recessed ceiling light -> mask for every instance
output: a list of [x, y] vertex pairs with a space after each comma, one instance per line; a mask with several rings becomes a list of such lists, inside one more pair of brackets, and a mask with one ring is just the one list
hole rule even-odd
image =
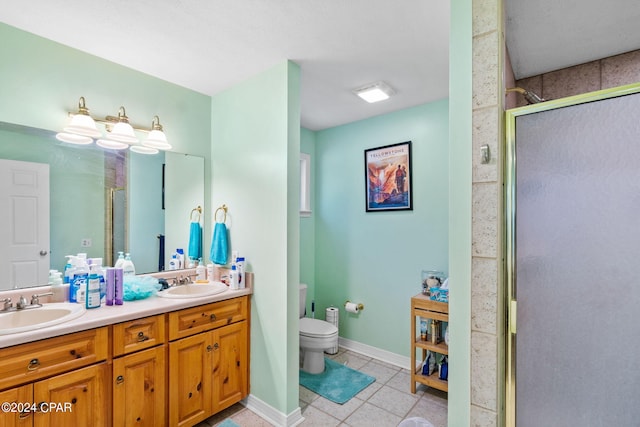
[[387, 99], [396, 92], [392, 89], [389, 85], [382, 81], [372, 83], [356, 89], [352, 91], [361, 98], [370, 103], [378, 102]]

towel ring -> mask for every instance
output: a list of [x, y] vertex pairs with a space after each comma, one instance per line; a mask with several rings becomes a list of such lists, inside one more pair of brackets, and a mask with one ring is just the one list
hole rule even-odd
[[198, 207], [191, 210], [190, 215], [189, 217], [191, 222], [193, 219], [193, 213], [196, 212], [198, 213], [197, 220], [197, 222], [200, 222], [201, 214], [202, 214], [202, 210], [201, 206], [196, 206]]
[[221, 207], [217, 208], [214, 214], [214, 218], [217, 223], [218, 221], [218, 211], [222, 210], [224, 215], [223, 220], [220, 222], [224, 223], [226, 222], [227, 208], [227, 207], [224, 203]]

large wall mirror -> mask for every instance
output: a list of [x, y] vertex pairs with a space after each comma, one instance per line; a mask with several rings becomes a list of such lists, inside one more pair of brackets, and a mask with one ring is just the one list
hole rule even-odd
[[57, 141], [53, 132], [4, 123], [0, 123], [0, 232], [0, 269], [3, 273], [0, 290], [38, 286], [47, 284], [49, 268], [63, 271], [67, 256], [85, 252], [89, 258], [103, 258], [103, 265], [112, 265], [119, 251], [130, 252], [138, 274], [160, 271], [167, 263], [176, 248], [187, 248], [192, 209], [204, 205], [204, 158], [182, 153], [167, 152], [151, 155], [105, 150], [95, 145], [80, 146]]

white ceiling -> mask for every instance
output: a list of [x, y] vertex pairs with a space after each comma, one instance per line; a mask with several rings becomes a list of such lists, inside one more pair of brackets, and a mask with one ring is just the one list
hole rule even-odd
[[[448, 97], [449, 0], [111, 0], [107, 2], [80, 0], [21, 0], [2, 7], [0, 17], [2, 22], [208, 95], [213, 95], [289, 58], [301, 66], [302, 74], [301, 101], [302, 126], [314, 130], [323, 129]], [[507, 41], [516, 77], [521, 78], [640, 48], [640, 2], [636, 0], [583, 1], [569, 0], [505, 0], [507, 16]], [[398, 92], [389, 100], [369, 105], [351, 93], [351, 89], [383, 79]]]
[[516, 79], [532, 76], [634, 50], [640, 49], [640, 0], [504, 0], [506, 12], [506, 27], [505, 31], [509, 53]]

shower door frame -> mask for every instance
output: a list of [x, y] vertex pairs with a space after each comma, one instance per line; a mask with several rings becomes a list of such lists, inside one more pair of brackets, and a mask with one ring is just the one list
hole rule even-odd
[[517, 302], [515, 297], [516, 285], [516, 244], [515, 240], [516, 220], [516, 119], [520, 116], [614, 98], [616, 97], [640, 93], [640, 83], [628, 85], [588, 93], [507, 110], [505, 114], [505, 152], [503, 168], [504, 174], [504, 240], [505, 257], [504, 274], [506, 290], [505, 294], [504, 309], [506, 314], [505, 331], [506, 340], [505, 355], [506, 362], [505, 367], [505, 427], [516, 427], [516, 377], [515, 366], [516, 362]]

